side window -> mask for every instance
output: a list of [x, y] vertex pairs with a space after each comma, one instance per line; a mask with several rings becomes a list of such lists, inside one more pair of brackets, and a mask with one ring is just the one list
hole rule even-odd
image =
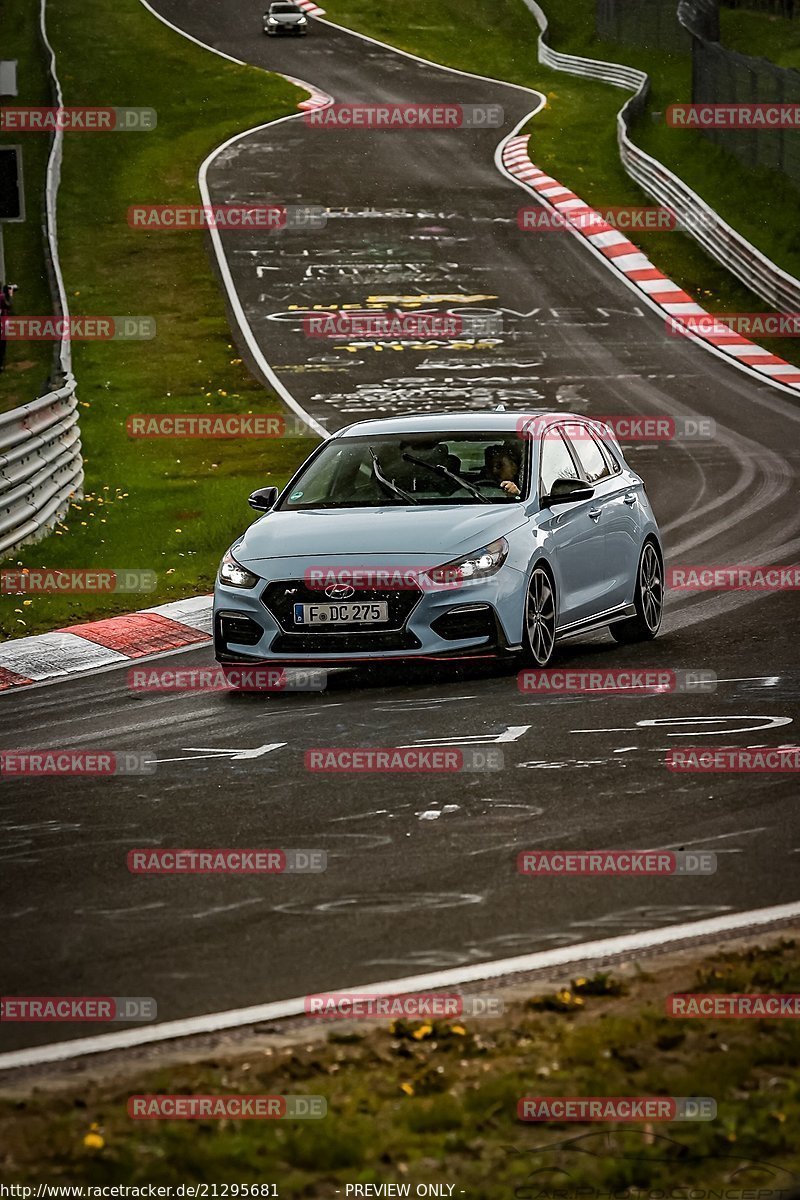
[[609, 466], [611, 475], [615, 475], [620, 473], [622, 468], [615, 454], [609, 445], [602, 438], [598, 437], [597, 440], [601, 450]]
[[586, 480], [591, 484], [598, 482], [610, 476], [611, 472], [607, 460], [590, 430], [585, 426], [581, 426], [572, 433], [571, 441], [578, 458]]
[[544, 434], [541, 441], [540, 474], [540, 497], [549, 494], [556, 479], [560, 478], [579, 479], [578, 471], [569, 450], [560, 432], [556, 429], [547, 429]]

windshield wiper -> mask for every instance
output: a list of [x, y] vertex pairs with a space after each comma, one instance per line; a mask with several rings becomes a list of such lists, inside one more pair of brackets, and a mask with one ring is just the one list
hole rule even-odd
[[369, 445], [368, 449], [372, 460], [372, 475], [378, 483], [388, 494], [409, 504], [415, 505], [420, 504], [418, 500], [397, 486], [395, 482], [388, 479], [382, 473], [377, 456], [373, 448]]
[[492, 503], [491, 499], [485, 496], [470, 482], [441, 464], [431, 463], [407, 452], [403, 452], [402, 456], [403, 460], [428, 469], [455, 482], [473, 495], [483, 503]]

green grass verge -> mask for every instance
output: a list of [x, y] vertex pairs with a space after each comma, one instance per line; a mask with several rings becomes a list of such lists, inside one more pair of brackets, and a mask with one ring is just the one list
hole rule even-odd
[[[622, 90], [547, 69], [536, 61], [537, 25], [519, 0], [493, 10], [490, 22], [482, 0], [405, 0], [402, 6], [385, 4], [378, 0], [332, 0], [326, 5], [331, 19], [441, 63], [536, 88], [547, 94], [548, 106], [527, 125], [532, 160], [595, 207], [651, 205], [651, 201], [630, 179], [620, 163], [616, 139], [616, 114], [626, 95]], [[667, 163], [735, 227], [789, 271], [800, 275], [800, 225], [787, 215], [797, 212], [798, 193], [782, 176], [742, 168], [738, 161], [705, 141], [701, 135], [652, 123], [648, 115], [634, 132], [639, 145]], [[594, 0], [575, 0], [567, 6], [544, 2], [550, 24], [549, 43], [558, 50], [622, 62], [648, 71], [652, 80], [651, 111], [663, 111], [669, 103], [690, 97], [690, 61], [688, 55], [668, 54], [602, 42], [594, 36]], [[701, 250], [691, 238], [675, 232], [637, 232], [632, 240], [666, 273], [709, 310], [721, 312], [763, 312], [771, 309]], [[774, 353], [800, 363], [800, 339], [758, 339]]]
[[126, 433], [126, 416], [139, 412], [265, 412], [281, 410], [281, 403], [250, 376], [233, 346], [223, 300], [202, 233], [146, 233], [127, 226], [127, 209], [133, 203], [198, 203], [197, 171], [202, 158], [233, 134], [294, 110], [303, 93], [277, 76], [225, 62], [172, 32], [135, 0], [63, 0], [49, 9], [49, 25], [67, 105], [123, 105], [156, 108], [159, 125], [151, 132], [67, 134], [59, 207], [62, 266], [73, 314], [153, 315], [159, 332], [153, 341], [76, 342], [73, 347], [86, 466], [86, 497], [48, 539], [17, 552], [4, 566], [144, 568], [158, 572], [158, 589], [146, 596], [43, 596], [3, 601], [3, 631], [16, 636], [210, 590], [221, 553], [252, 516], [245, 498], [258, 485], [283, 482], [315, 443], [309, 439], [131, 440]]
[[[448, 1183], [476, 1200], [575, 1195], [623, 1194], [624, 1189], [694, 1188], [752, 1189], [735, 1195], [788, 1195], [790, 1173], [800, 1169], [797, 1123], [800, 1118], [800, 1025], [791, 1019], [679, 1020], [665, 1015], [665, 997], [673, 992], [800, 992], [800, 948], [786, 939], [770, 946], [715, 954], [699, 951], [693, 961], [631, 973], [623, 980], [601, 975], [508, 1006], [502, 1020], [399, 1021], [388, 1027], [334, 1028], [326, 1039], [279, 1050], [268, 1032], [253, 1036], [245, 1057], [211, 1053], [199, 1064], [121, 1070], [100, 1082], [90, 1067], [55, 1091], [0, 1098], [0, 1133], [5, 1155], [0, 1177], [14, 1182], [87, 1184], [272, 1183], [287, 1197], [333, 1197], [349, 1183], [409, 1183]], [[527, 1096], [711, 1096], [718, 1103], [716, 1120], [651, 1125], [524, 1123], [517, 1119], [517, 1099]], [[129, 1095], [158, 1094], [322, 1094], [329, 1105], [326, 1119], [303, 1121], [131, 1121], [126, 1114]], [[569, 1146], [582, 1137], [582, 1151]]]
[[[0, 281], [16, 283], [20, 288], [15, 300], [15, 316], [51, 314], [52, 306], [46, 271], [42, 230], [42, 201], [49, 146], [49, 137], [34, 133], [3, 131], [0, 135], [0, 145], [17, 145], [22, 149], [23, 181], [26, 209], [25, 222], [3, 224], [3, 235], [7, 278]], [[28, 0], [3, 0], [0, 4], [0, 41], [3, 59], [16, 60], [19, 96], [2, 98], [3, 107], [51, 104], [46, 66], [39, 38], [39, 6]], [[5, 369], [0, 375], [0, 411], [6, 411], [34, 399], [45, 391], [50, 373], [52, 354], [51, 344], [39, 342], [8, 342]]]
[[744, 9], [733, 10], [720, 8], [721, 41], [725, 46], [751, 56], [763, 57], [780, 66], [800, 70], [800, 17], [789, 19], [763, 12], [750, 12]]

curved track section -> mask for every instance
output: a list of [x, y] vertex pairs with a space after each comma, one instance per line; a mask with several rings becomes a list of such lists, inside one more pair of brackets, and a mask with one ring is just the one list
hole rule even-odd
[[[604, 634], [566, 644], [563, 666], [703, 668], [719, 676], [715, 692], [549, 696], [520, 694], [514, 678], [495, 668], [333, 675], [326, 693], [265, 698], [132, 692], [122, 668], [2, 698], [3, 747], [103, 746], [151, 752], [159, 762], [155, 777], [21, 782], [0, 801], [5, 876], [6, 986], [11, 994], [153, 995], [162, 1021], [175, 1021], [339, 987], [457, 968], [794, 902], [800, 834], [792, 775], [673, 775], [664, 767], [666, 750], [686, 743], [778, 746], [797, 742], [798, 650], [789, 633], [794, 596], [736, 593], [674, 596], [662, 637], [647, 647], [618, 647]], [[515, 217], [524, 193], [494, 166], [497, 147], [538, 103], [526, 90], [437, 68], [320, 21], [300, 43], [268, 42], [260, 33], [261, 0], [157, 0], [160, 15], [227, 55], [306, 80], [337, 100], [490, 103], [504, 108], [503, 128], [442, 133], [313, 130], [299, 116], [246, 133], [210, 158], [204, 174], [214, 200], [276, 200], [328, 207], [327, 227], [312, 234], [223, 235], [220, 244], [247, 327], [274, 376], [296, 404], [329, 429], [366, 415], [503, 403], [510, 408], [551, 407], [603, 416], [626, 414], [713, 418], [714, 439], [629, 445], [630, 460], [645, 475], [672, 563], [791, 562], [798, 550], [796, 410], [791, 399], [685, 340], [667, 337], [661, 319], [571, 236], [521, 233]], [[515, 872], [520, 849], [598, 846], [710, 849], [719, 855], [716, 876], [667, 879], [530, 880]], [[500, 333], [435, 344], [358, 344], [308, 339], [299, 314], [363, 304], [500, 317]], [[316, 847], [329, 853], [326, 873], [292, 877], [132, 877], [124, 864], [127, 849], [147, 845]], [[304, 769], [304, 750], [317, 746], [403, 746], [445, 743], [502, 749], [505, 769], [446, 778], [314, 775]], [[5, 1051], [81, 1034], [74, 1027], [8, 1026], [1, 1035]], [[164, 661], [189, 665], [210, 662], [207, 648]]]

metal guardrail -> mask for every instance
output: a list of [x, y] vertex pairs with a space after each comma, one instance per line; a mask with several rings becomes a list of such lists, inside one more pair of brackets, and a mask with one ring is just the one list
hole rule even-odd
[[38, 398], [19, 408], [0, 414], [0, 554], [6, 554], [26, 541], [33, 540], [52, 527], [65, 511], [71, 497], [82, 488], [83, 472], [74, 379], [70, 374], [62, 388]]
[[539, 25], [538, 60], [552, 69], [605, 82], [635, 93], [621, 108], [617, 117], [617, 135], [621, 161], [630, 177], [654, 200], [673, 210], [686, 230], [706, 251], [766, 302], [779, 311], [800, 312], [800, 281], [782, 269], [721, 218], [719, 214], [685, 183], [663, 164], [635, 145], [630, 136], [630, 121], [645, 108], [650, 83], [646, 73], [623, 65], [556, 52], [546, 42], [548, 24], [547, 17], [536, 0], [523, 0]]
[[[0, 556], [6, 556], [23, 544], [44, 537], [65, 513], [71, 499], [82, 495], [83, 471], [75, 381], [71, 368], [71, 349], [69, 339], [65, 336], [55, 350], [51, 391], [22, 406], [0, 414]], [[54, 134], [47, 166], [44, 201], [43, 231], [46, 237], [46, 258], [55, 310], [64, 318], [69, 312], [58, 252], [56, 208], [63, 144], [63, 130]], [[55, 56], [46, 34], [45, 10], [46, 0], [40, 0], [40, 34], [48, 59], [54, 103], [59, 107], [64, 103], [55, 67]]]

